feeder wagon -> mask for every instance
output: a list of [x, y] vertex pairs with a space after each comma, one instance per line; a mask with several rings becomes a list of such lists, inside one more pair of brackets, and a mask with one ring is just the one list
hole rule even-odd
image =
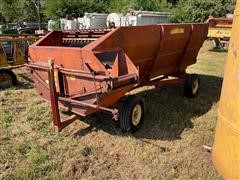
[[61, 121], [59, 113], [59, 106], [63, 107], [74, 113], [82, 116], [86, 116], [99, 111], [109, 112], [115, 120], [120, 122], [120, 126], [123, 131], [136, 131], [143, 124], [144, 118], [144, 100], [137, 96], [130, 96], [123, 98], [127, 92], [139, 87], [148, 85], [185, 84], [185, 94], [189, 97], [193, 97], [198, 93], [199, 81], [197, 75], [191, 75], [186, 73], [186, 68], [190, 65], [196, 63], [196, 58], [201, 47], [207, 36], [208, 30], [208, 24], [203, 23], [201, 24], [164, 24], [143, 26], [127, 27], [122, 27], [115, 29], [75, 30], [63, 31], [53, 31], [32, 45], [29, 50], [29, 61], [27, 66], [29, 67], [39, 93], [44, 99], [51, 102], [54, 130], [59, 131], [72, 121]]

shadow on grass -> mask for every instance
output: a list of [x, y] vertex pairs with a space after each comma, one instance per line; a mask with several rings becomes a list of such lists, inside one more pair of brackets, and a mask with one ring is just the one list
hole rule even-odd
[[[214, 76], [200, 75], [201, 85], [199, 93], [197, 97], [192, 99], [185, 98], [183, 95], [183, 85], [176, 85], [165, 87], [161, 87], [149, 90], [143, 91], [136, 95], [142, 96], [145, 100], [146, 111], [145, 116], [145, 122], [142, 128], [137, 132], [132, 135], [136, 138], [156, 139], [163, 140], [172, 140], [179, 139], [183, 131], [187, 128], [193, 128], [192, 119], [199, 117], [207, 113], [211, 108], [213, 104], [219, 100], [222, 82], [222, 78], [216, 77]], [[110, 119], [112, 118], [101, 113], [97, 113], [87, 118], [83, 119], [83, 121], [91, 125], [88, 128], [79, 130], [74, 136], [79, 137], [83, 136], [93, 131], [102, 130], [111, 134], [116, 135], [124, 136], [130, 134], [125, 134], [121, 132], [120, 128]]]
[[211, 52], [224, 53], [228, 52], [228, 48], [226, 47], [215, 47], [209, 50]]
[[29, 74], [25, 73], [18, 73], [18, 77], [16, 78], [18, 78], [18, 82], [16, 88], [19, 89], [32, 89], [34, 86], [34, 81], [31, 79]]

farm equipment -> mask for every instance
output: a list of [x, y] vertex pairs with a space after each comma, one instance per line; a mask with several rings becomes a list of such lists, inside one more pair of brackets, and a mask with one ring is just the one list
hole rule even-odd
[[46, 100], [51, 102], [52, 116], [53, 120], [54, 130], [58, 132], [72, 121], [71, 120], [61, 121], [59, 113], [59, 105], [74, 113], [82, 116], [86, 116], [99, 111], [103, 111], [112, 114], [114, 120], [119, 121], [122, 131], [135, 131], [142, 125], [144, 118], [144, 100], [137, 96], [123, 97], [128, 92], [139, 87], [150, 85], [185, 84], [185, 95], [188, 97], [193, 97], [197, 94], [199, 85], [199, 79], [197, 75], [193, 74], [187, 74], [185, 70], [190, 65], [196, 63], [196, 57], [201, 47], [207, 36], [208, 24], [203, 23], [201, 24], [164, 24], [143, 26], [121, 27], [112, 30], [106, 29], [84, 30], [55, 31], [51, 32], [43, 38], [30, 46], [29, 53], [29, 61], [27, 65], [30, 69], [38, 91], [41, 96]]
[[108, 15], [107, 20], [107, 27], [111, 28], [111, 27], [130, 26], [135, 26], [150, 25], [157, 24], [170, 23], [171, 21], [171, 13], [167, 12], [163, 12], [145, 11], [139, 11], [131, 10], [125, 15], [124, 15], [121, 13], [112, 13]]
[[209, 25], [209, 27], [208, 38], [212, 39], [216, 47], [222, 48], [228, 46], [231, 34], [232, 25], [233, 19], [231, 18], [219, 18], [209, 17], [208, 21]]
[[[39, 24], [37, 23], [28, 23], [25, 22], [21, 23], [12, 23], [4, 24], [0, 25], [0, 33], [1, 35], [8, 34], [24, 34], [22, 35], [30, 34], [34, 35], [37, 30], [39, 30]], [[41, 30], [43, 31], [47, 30], [47, 25], [46, 23], [42, 23], [41, 26]]]
[[5, 34], [18, 34], [18, 29], [19, 25], [16, 23], [7, 23], [9, 24], [4, 25], [6, 24], [1, 24], [0, 27], [0, 35]]
[[213, 161], [216, 168], [219, 173], [226, 179], [240, 179], [240, 35], [239, 31], [240, 23], [240, 1], [238, 0], [237, 3], [233, 22], [233, 26], [230, 43], [227, 60], [224, 78], [219, 107], [218, 113], [218, 117], [215, 137], [213, 149]]
[[30, 44], [31, 44], [38, 39], [39, 39], [39, 37], [30, 35], [0, 35], [0, 88], [5, 88], [9, 87], [13, 85], [16, 85], [17, 81], [16, 75], [14, 73], [11, 69], [14, 69], [22, 66], [26, 63], [28, 55], [28, 48]]

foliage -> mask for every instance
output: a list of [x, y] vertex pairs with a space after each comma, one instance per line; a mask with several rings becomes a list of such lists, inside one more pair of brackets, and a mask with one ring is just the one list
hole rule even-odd
[[143, 10], [156, 11], [166, 11], [170, 10], [171, 6], [171, 4], [166, 1], [168, 0], [147, 0], [149, 1], [141, 0], [136, 0], [136, 5], [135, 9], [137, 10], [139, 9]]
[[112, 0], [110, 3], [108, 8], [109, 12], [119, 12], [124, 13], [128, 11], [130, 9], [134, 8], [135, 4], [135, 0]]
[[[40, 1], [39, 2], [41, 1], [40, 5], [44, 3], [40, 0], [1, 0], [0, 3], [0, 10], [3, 17], [6, 21], [7, 22], [22, 22], [26, 21], [31, 22], [38, 21], [38, 11], [37, 2]], [[0, 19], [1, 21], [1, 17], [0, 15]]]
[[100, 0], [53, 0], [55, 1], [50, 0], [46, 0], [45, 5], [45, 11], [44, 11], [47, 17], [51, 19], [56, 20], [62, 17], [70, 16], [71, 17], [78, 17], [83, 15], [85, 11], [86, 12], [102, 12], [106, 11], [104, 1], [106, 4], [106, 1]]
[[227, 14], [228, 13], [233, 13], [234, 7], [234, 6], [236, 2], [235, 0], [180, 0], [178, 4], [175, 8], [173, 12], [174, 12], [174, 21], [177, 22], [203, 22], [207, 20], [208, 16], [212, 16], [221, 17]]
[[149, 1], [141, 0], [112, 0], [109, 5], [109, 11], [112, 12], [121, 12], [125, 13], [131, 9], [139, 10], [154, 11], [168, 11], [171, 7], [171, 3], [169, 3], [165, 0], [147, 0]]
[[5, 20], [4, 16], [0, 13], [0, 23], [1, 23], [5, 22]]
[[16, 0], [1, 0], [0, 7], [0, 11], [2, 15], [7, 22], [14, 22], [16, 18], [20, 16], [19, 10], [20, 10], [17, 2], [19, 1]]
[[26, 21], [30, 22], [37, 21], [41, 21], [42, 15], [48, 19], [52, 19], [56, 21], [60, 18], [65, 17], [73, 18], [81, 16], [86, 12], [97, 12], [101, 13], [120, 12], [125, 13], [131, 9], [139, 10], [160, 11], [171, 11], [174, 15], [173, 22], [202, 22], [206, 20], [209, 15], [218, 16], [216, 17], [223, 16], [228, 13], [233, 13], [234, 6], [237, 0], [147, 0], [149, 1], [143, 0], [0, 0], [0, 22], [21, 22]]

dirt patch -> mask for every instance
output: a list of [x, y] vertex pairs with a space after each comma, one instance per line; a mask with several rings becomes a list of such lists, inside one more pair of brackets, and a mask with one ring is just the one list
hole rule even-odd
[[63, 175], [70, 178], [71, 179], [77, 179], [82, 178], [82, 177], [87, 170], [88, 170], [91, 163], [89, 158], [82, 156], [78, 157], [75, 157], [72, 159], [65, 161], [67, 162], [63, 164]]

